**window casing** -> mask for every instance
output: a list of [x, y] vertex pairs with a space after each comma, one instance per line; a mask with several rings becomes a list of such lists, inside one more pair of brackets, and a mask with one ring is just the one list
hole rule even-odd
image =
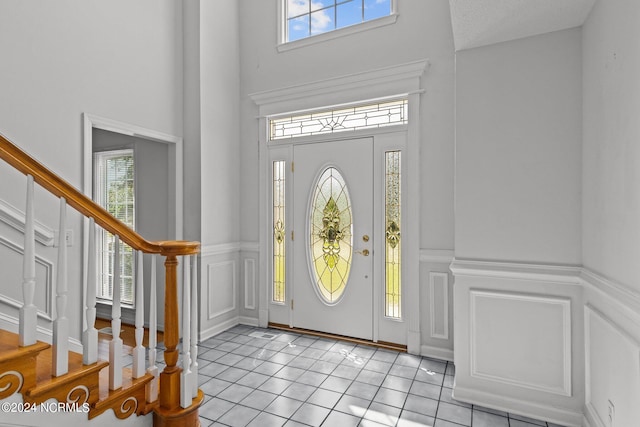
[[[135, 229], [135, 186], [134, 153], [131, 149], [109, 151], [94, 153], [94, 197], [97, 203], [108, 211], [113, 216], [131, 228]], [[111, 302], [113, 294], [114, 263], [115, 249], [115, 236], [103, 229], [99, 229], [96, 240], [98, 262], [97, 267], [98, 281], [97, 298]], [[127, 305], [134, 305], [134, 283], [135, 259], [132, 247], [120, 242], [120, 266], [121, 302]]]

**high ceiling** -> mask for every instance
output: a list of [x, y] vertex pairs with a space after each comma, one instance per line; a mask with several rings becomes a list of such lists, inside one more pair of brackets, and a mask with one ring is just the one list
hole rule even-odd
[[450, 6], [454, 40], [456, 51], [570, 28], [582, 26], [596, 0], [449, 0]]

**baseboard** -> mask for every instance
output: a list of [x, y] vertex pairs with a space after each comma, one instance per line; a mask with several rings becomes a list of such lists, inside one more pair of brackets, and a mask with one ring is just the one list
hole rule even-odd
[[569, 427], [582, 427], [584, 416], [582, 412], [575, 412], [552, 406], [538, 404], [501, 395], [495, 395], [487, 392], [467, 389], [457, 386], [453, 389], [453, 397], [457, 400], [502, 411], [542, 420]]
[[241, 323], [239, 318], [241, 317], [237, 316], [222, 322], [216, 325], [206, 329], [199, 332], [199, 341], [201, 342], [208, 339], [229, 329]]
[[259, 320], [256, 318], [245, 316], [239, 316], [238, 319], [239, 324], [241, 324], [249, 326], [255, 326], [255, 327], [259, 326]]
[[426, 357], [434, 358], [442, 360], [449, 361], [453, 362], [454, 353], [453, 350], [437, 347], [425, 345], [421, 345], [421, 356]]
[[[0, 313], [0, 328], [17, 334], [19, 330], [19, 323], [18, 319], [3, 313]], [[36, 331], [37, 335], [36, 339], [51, 344], [53, 332], [39, 325], [38, 324]], [[69, 350], [81, 354], [83, 353], [83, 347], [81, 341], [73, 338], [69, 338]]]

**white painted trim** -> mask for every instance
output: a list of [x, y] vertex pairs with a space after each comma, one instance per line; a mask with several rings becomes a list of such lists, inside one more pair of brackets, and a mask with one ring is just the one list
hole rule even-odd
[[240, 324], [257, 327], [259, 324], [259, 320], [256, 318], [245, 316], [239, 316], [238, 319], [238, 323]]
[[[284, 52], [298, 48], [305, 47], [354, 34], [378, 28], [389, 25], [395, 24], [399, 15], [396, 13], [373, 20], [367, 21], [346, 27], [330, 31], [291, 42], [283, 42], [284, 36], [279, 36], [279, 43], [277, 47], [278, 52]], [[286, 26], [286, 20], [285, 18], [282, 27]]]
[[[572, 396], [572, 378], [571, 325], [571, 300], [567, 298], [544, 296], [537, 296], [510, 292], [473, 290], [469, 291], [470, 299], [470, 313], [469, 318], [470, 342], [469, 346], [470, 358], [470, 376], [508, 385], [570, 397]], [[476, 351], [477, 345], [476, 340], [477, 336], [476, 329], [476, 301], [479, 297], [523, 301], [544, 304], [558, 305], [562, 308], [563, 366], [563, 384], [562, 388], [556, 388], [480, 372], [477, 367]]]
[[421, 356], [425, 357], [429, 357], [454, 362], [454, 354], [453, 350], [444, 348], [437, 347], [426, 345], [421, 345]]
[[569, 427], [582, 427], [583, 416], [582, 412], [575, 412], [563, 409], [556, 406], [537, 404], [528, 400], [524, 400], [501, 395], [497, 395], [483, 391], [476, 390], [455, 386], [453, 393], [454, 399], [473, 404], [506, 412], [518, 414], [536, 419], [540, 419], [543, 413], [546, 421]]
[[[19, 324], [19, 320], [12, 316], [0, 312], [0, 328], [14, 333], [18, 333]], [[53, 332], [50, 330], [38, 325], [36, 330], [37, 336], [37, 340], [49, 343], [51, 343], [53, 338]], [[69, 350], [78, 353], [82, 354], [83, 350], [82, 344], [79, 340], [70, 337], [68, 341], [69, 343]]]
[[429, 263], [435, 263], [450, 264], [454, 259], [454, 250], [424, 249], [420, 249], [420, 262]]
[[622, 284], [602, 276], [597, 273], [586, 268], [582, 268], [580, 274], [580, 278], [585, 286], [605, 295], [612, 299], [618, 304], [632, 310], [637, 316], [640, 315], [640, 292], [632, 289]]
[[[0, 199], [0, 221], [12, 227], [21, 233], [24, 233], [25, 229], [25, 214], [19, 209]], [[35, 241], [43, 245], [50, 247], [54, 245], [54, 238], [55, 234], [54, 230], [37, 221], [34, 221]]]
[[604, 423], [600, 419], [595, 409], [591, 403], [587, 402], [585, 405], [585, 413], [583, 421], [583, 427], [606, 427]]
[[[420, 79], [429, 65], [429, 60], [421, 60], [404, 64], [337, 77], [271, 90], [253, 93], [248, 95], [259, 108], [260, 117], [284, 114], [325, 107], [371, 100], [386, 97], [397, 97], [420, 91]], [[362, 96], [353, 93], [365, 89]], [[296, 101], [302, 100], [306, 106], [302, 107]], [[371, 93], [369, 97], [363, 94]], [[383, 88], [383, 92], [376, 89]]]
[[[37, 316], [49, 321], [53, 321], [54, 296], [54, 279], [53, 281], [54, 264], [50, 261], [36, 254], [35, 257], [35, 262], [45, 268], [46, 273], [44, 278], [45, 280], [45, 309], [38, 308], [37, 312]], [[0, 236], [0, 245], [1, 245], [21, 255], [24, 255], [24, 248], [18, 244]], [[24, 301], [20, 301], [2, 294], [0, 294], [0, 301], [8, 305], [19, 309], [24, 305]], [[36, 289], [36, 292], [43, 292], [41, 290]]]
[[[206, 303], [207, 307], [207, 319], [210, 320], [236, 310], [237, 290], [236, 263], [234, 260], [229, 260], [220, 262], [207, 264], [207, 299]], [[231, 283], [233, 295], [232, 299], [233, 303], [231, 307], [228, 307], [212, 314], [209, 309], [209, 295], [208, 293], [211, 288], [212, 272], [212, 267], [222, 266], [226, 265], [231, 265], [232, 277], [232, 283]]]
[[246, 258], [244, 261], [244, 308], [250, 310], [254, 310], [256, 307], [256, 271], [255, 266], [256, 262], [255, 259], [250, 258]]
[[547, 265], [484, 261], [474, 260], [463, 260], [455, 259], [449, 267], [455, 276], [485, 277], [496, 278], [506, 278], [516, 280], [525, 280], [560, 283], [571, 285], [582, 285], [579, 278], [582, 268], [578, 266]]
[[261, 243], [257, 242], [242, 241], [241, 243], [240, 241], [240, 250], [244, 252], [259, 252], [260, 250], [260, 244]]
[[229, 243], [218, 244], [210, 245], [205, 245], [201, 247], [201, 257], [206, 257], [220, 255], [228, 254], [240, 251], [240, 247], [241, 247], [239, 242], [231, 242]]
[[215, 336], [239, 324], [239, 318], [240, 317], [236, 316], [204, 330], [199, 331], [199, 342], [201, 342]]
[[[429, 273], [429, 297], [430, 325], [430, 335], [432, 338], [448, 340], [449, 338], [449, 277], [448, 273], [435, 272], [431, 271]], [[443, 322], [444, 328], [443, 334], [436, 333], [435, 328], [435, 306], [436, 302], [443, 305], [443, 319], [439, 319]], [[435, 301], [435, 277], [439, 277], [443, 279], [443, 301]]]

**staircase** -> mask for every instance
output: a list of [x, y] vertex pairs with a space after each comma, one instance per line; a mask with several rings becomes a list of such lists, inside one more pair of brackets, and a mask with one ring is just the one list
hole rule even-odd
[[[24, 243], [22, 295], [17, 331], [0, 330], [0, 423], [7, 419], [3, 413], [22, 412], [21, 424], [29, 421], [26, 413], [39, 413], [43, 425], [52, 425], [52, 416], [60, 419], [61, 412], [78, 414], [83, 424], [110, 411], [119, 419], [152, 414], [154, 427], [199, 426], [198, 410], [204, 395], [198, 388], [196, 295], [197, 291], [197, 257], [200, 243], [183, 241], [147, 241], [90, 199], [35, 160], [0, 134], [0, 158], [26, 176], [26, 201], [24, 215]], [[83, 216], [88, 237], [83, 266], [87, 274], [86, 292], [82, 316], [87, 325], [82, 334], [82, 353], [70, 351], [66, 244], [58, 245], [58, 254], [55, 305], [51, 344], [37, 340], [38, 307], [34, 306], [34, 295], [42, 290], [36, 289], [35, 246], [34, 184], [38, 184], [60, 200], [59, 230], [66, 230], [67, 209], [73, 208]], [[137, 258], [136, 279], [135, 346], [128, 347], [132, 362], [130, 367], [125, 367], [126, 352], [121, 335], [120, 275], [114, 274], [111, 320], [112, 339], [99, 341], [96, 326], [96, 258], [95, 237], [99, 226], [115, 236], [114, 271], [119, 271], [119, 241], [124, 242], [135, 251]], [[155, 266], [157, 257], [164, 257], [165, 275], [164, 294], [164, 368], [161, 373], [158, 365], [157, 320]], [[149, 315], [149, 347], [143, 345], [144, 304], [142, 267], [146, 257], [151, 263], [151, 291], [148, 297]], [[178, 307], [178, 258], [183, 261], [182, 304]], [[179, 331], [179, 318], [183, 326]]]

